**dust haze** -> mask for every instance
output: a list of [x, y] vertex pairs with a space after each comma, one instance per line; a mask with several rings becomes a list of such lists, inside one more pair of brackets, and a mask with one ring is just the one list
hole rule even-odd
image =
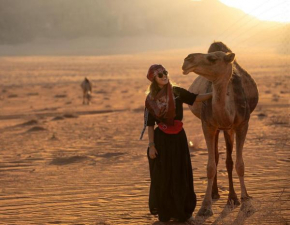
[[96, 55], [145, 52], [155, 50], [162, 50], [186, 48], [192, 48], [200, 46], [208, 46], [213, 40], [220, 40], [231, 46], [242, 49], [246, 47], [253, 47], [261, 49], [266, 48], [285, 54], [289, 53], [289, 25], [276, 22], [264, 22], [246, 14], [240, 10], [226, 6], [217, 0], [192, 1], [188, 0], [146, 0], [121, 0], [98, 0], [94, 1], [88, 0], [81, 1], [75, 0], [25, 0], [0, 0], [0, 11], [1, 15], [0, 22], [0, 55]]

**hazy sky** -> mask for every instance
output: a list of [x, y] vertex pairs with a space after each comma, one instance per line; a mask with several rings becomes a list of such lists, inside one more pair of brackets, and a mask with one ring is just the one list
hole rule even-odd
[[246, 13], [254, 16], [261, 20], [274, 21], [286, 23], [290, 23], [290, 0], [220, 0], [220, 1], [229, 6], [235, 7], [240, 9], [244, 11]]

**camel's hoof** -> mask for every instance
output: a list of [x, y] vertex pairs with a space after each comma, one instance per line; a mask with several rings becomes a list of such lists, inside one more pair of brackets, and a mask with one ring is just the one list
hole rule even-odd
[[221, 198], [220, 197], [219, 193], [212, 193], [212, 198], [213, 200], [217, 200]]
[[252, 199], [252, 197], [248, 195], [244, 197], [241, 197], [241, 199], [242, 203], [247, 201], [251, 199]]
[[200, 216], [208, 217], [213, 215], [212, 209], [210, 208], [203, 207], [198, 211], [197, 215]]
[[234, 206], [239, 206], [240, 204], [240, 202], [238, 198], [237, 197], [237, 196], [233, 197], [228, 197], [227, 204], [227, 205]]

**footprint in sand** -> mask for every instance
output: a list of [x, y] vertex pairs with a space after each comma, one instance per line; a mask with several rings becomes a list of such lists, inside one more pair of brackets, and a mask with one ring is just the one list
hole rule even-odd
[[36, 92], [37, 93], [27, 93], [27, 96], [36, 96], [40, 94]]
[[267, 117], [267, 115], [263, 113], [259, 113], [258, 115], [257, 113], [257, 117], [260, 119], [265, 119], [263, 118]]
[[11, 98], [15, 98], [19, 96], [16, 94], [11, 94], [6, 97]]
[[107, 153], [99, 155], [97, 155], [97, 157], [108, 158], [116, 157], [124, 155], [126, 153], [120, 153], [116, 152], [118, 153]]
[[36, 126], [34, 127], [30, 128], [32, 129], [27, 130], [27, 132], [33, 132], [46, 131], [46, 129], [40, 126]]
[[73, 114], [64, 114], [63, 117], [68, 118], [78, 118], [78, 116]]
[[138, 107], [140, 108], [136, 108], [132, 110], [135, 114], [136, 113], [144, 112], [144, 107]]
[[59, 94], [54, 96], [56, 98], [66, 98], [68, 96], [65, 94]]
[[60, 116], [57, 116], [52, 119], [53, 121], [60, 120], [64, 120], [64, 117]]
[[34, 125], [38, 124], [38, 121], [36, 120], [30, 120], [28, 121], [23, 123], [16, 126], [27, 126]]
[[51, 138], [48, 140], [54, 141], [58, 141], [59, 140], [54, 133]]
[[52, 160], [50, 164], [53, 165], [66, 165], [79, 162], [86, 160], [89, 157], [83, 156], [74, 156], [70, 157], [64, 157], [58, 158], [58, 157]]

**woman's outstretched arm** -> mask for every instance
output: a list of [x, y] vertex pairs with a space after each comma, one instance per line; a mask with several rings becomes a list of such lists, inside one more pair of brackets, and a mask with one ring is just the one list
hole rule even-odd
[[204, 101], [209, 99], [212, 98], [212, 92], [210, 93], [202, 94], [198, 94], [197, 98], [196, 96], [196, 101], [201, 102], [199, 101]]

